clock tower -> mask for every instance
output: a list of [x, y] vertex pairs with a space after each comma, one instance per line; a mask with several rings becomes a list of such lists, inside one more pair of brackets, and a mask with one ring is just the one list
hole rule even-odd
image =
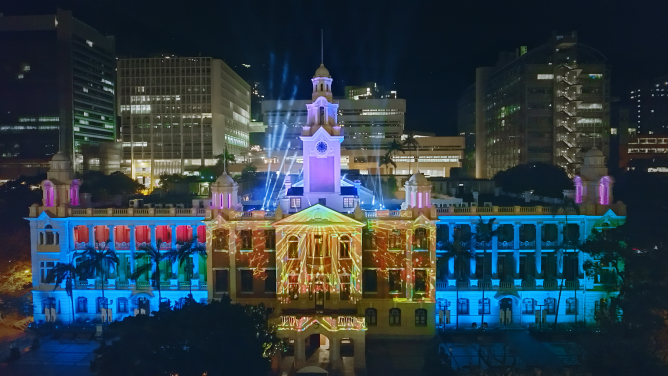
[[327, 69], [321, 64], [312, 79], [312, 103], [306, 105], [308, 112], [307, 123], [302, 130], [301, 138], [303, 142], [304, 180], [304, 193], [312, 203], [322, 202], [330, 195], [340, 195], [341, 191], [340, 155], [340, 146], [344, 137], [341, 127], [337, 123], [338, 104], [333, 102], [331, 89], [332, 79]]

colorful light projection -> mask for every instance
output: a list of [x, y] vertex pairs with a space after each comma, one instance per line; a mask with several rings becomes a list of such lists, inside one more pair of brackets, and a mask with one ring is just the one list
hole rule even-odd
[[283, 330], [304, 331], [314, 324], [316, 324], [328, 331], [333, 332], [343, 330], [365, 331], [367, 328], [364, 317], [344, 316], [333, 317], [327, 316], [302, 317], [290, 316], [281, 316], [273, 320], [278, 330]]
[[[390, 270], [400, 269], [403, 288], [403, 293], [395, 296], [394, 301], [423, 301], [435, 302], [436, 290], [436, 256], [435, 252], [436, 236], [436, 225], [421, 214], [416, 220], [368, 220], [369, 235], [374, 237], [374, 243], [375, 252], [366, 252], [364, 257], [370, 257], [369, 262], [375, 267], [381, 278], [388, 278]], [[422, 238], [415, 235], [418, 231], [424, 231]], [[424, 280], [416, 281], [414, 277], [418, 275]]]
[[322, 292], [333, 294], [341, 294], [341, 290], [349, 292], [349, 299], [353, 304], [361, 299], [361, 231], [362, 223], [346, 225], [321, 225], [315, 224], [278, 226], [276, 231], [281, 231], [282, 236], [277, 244], [276, 258], [282, 263], [278, 289], [278, 295], [282, 302], [288, 303], [295, 298], [295, 293], [299, 292], [303, 294]]

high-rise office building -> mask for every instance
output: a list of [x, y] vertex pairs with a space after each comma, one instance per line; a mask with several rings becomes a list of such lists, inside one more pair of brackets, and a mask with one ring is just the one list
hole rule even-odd
[[[595, 146], [607, 156], [609, 151], [610, 113], [610, 71], [605, 57], [597, 50], [579, 43], [577, 36], [574, 32], [566, 35], [554, 35], [546, 44], [528, 52], [523, 47], [522, 54], [502, 54], [500, 61], [495, 67], [482, 67], [476, 69], [476, 83], [466, 91], [459, 103], [459, 131], [469, 135], [467, 150], [471, 150], [473, 139], [470, 132], [475, 132], [475, 176], [479, 178], [492, 178], [496, 173], [520, 164], [534, 162], [544, 162], [562, 167], [574, 175], [582, 164], [584, 153]], [[468, 155], [466, 166], [471, 166], [472, 155]]]
[[663, 134], [668, 134], [668, 76], [664, 76], [638, 85], [630, 94], [631, 104], [630, 115], [631, 127], [636, 129], [629, 129], [630, 134], [636, 133], [640, 135]]
[[378, 85], [374, 82], [370, 82], [363, 86], [345, 86], [344, 90], [345, 92], [346, 99], [352, 99], [356, 100], [365, 99], [397, 99], [397, 94], [396, 90], [385, 91], [384, 86]]
[[120, 59], [118, 63], [119, 90], [119, 103], [124, 151], [123, 171], [147, 186], [156, 187], [161, 174], [188, 173], [216, 163], [215, 157], [227, 151], [240, 156], [247, 153], [249, 144], [250, 86], [222, 60], [206, 57], [165, 57]]
[[[18, 16], [0, 17], [0, 80], [0, 164], [21, 164], [23, 160], [28, 165], [39, 166], [39, 160], [47, 160], [59, 150], [75, 163], [75, 169], [80, 170], [83, 161], [82, 148], [87, 145], [97, 145], [116, 141], [115, 96], [115, 60], [114, 38], [100, 33], [72, 16], [71, 12], [58, 9], [55, 15]], [[30, 174], [30, 168], [21, 170], [25, 174]]]

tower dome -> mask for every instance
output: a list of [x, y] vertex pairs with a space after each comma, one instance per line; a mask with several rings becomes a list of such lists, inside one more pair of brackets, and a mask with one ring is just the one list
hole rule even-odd
[[408, 207], [427, 208], [431, 207], [431, 191], [432, 185], [426, 178], [423, 173], [417, 171], [405, 184], [406, 199], [403, 207]]
[[217, 179], [215, 183], [220, 186], [233, 186], [235, 183], [233, 179], [225, 172], [224, 173], [220, 175]]
[[319, 77], [324, 77], [331, 78], [331, 77], [327, 68], [321, 63], [320, 67], [318, 67], [314, 75], [314, 78]]

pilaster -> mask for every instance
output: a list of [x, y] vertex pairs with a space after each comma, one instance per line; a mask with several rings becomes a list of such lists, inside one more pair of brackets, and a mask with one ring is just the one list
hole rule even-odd
[[536, 278], [541, 278], [542, 276], [541, 264], [542, 250], [542, 222], [536, 222], [536, 246], [534, 255], [535, 261], [535, 273]]

